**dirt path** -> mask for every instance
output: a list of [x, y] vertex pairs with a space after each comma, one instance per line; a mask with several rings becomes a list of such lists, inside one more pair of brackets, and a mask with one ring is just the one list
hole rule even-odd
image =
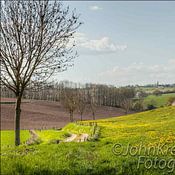
[[71, 134], [71, 136], [67, 138], [66, 138], [64, 142], [70, 142], [74, 141], [77, 136], [76, 134]]
[[[88, 140], [89, 135], [85, 133], [79, 135], [75, 134], [71, 134], [71, 136], [65, 139], [63, 142], [84, 142]], [[36, 142], [38, 138], [38, 137], [37, 133], [33, 130], [29, 130], [29, 132], [31, 136], [27, 141], [26, 144], [29, 145], [30, 145]]]
[[76, 141], [80, 142], [84, 142], [87, 141], [89, 135], [87, 134], [81, 134], [78, 140]]
[[71, 136], [65, 139], [64, 142], [73, 142], [71, 141], [79, 142], [83, 142], [87, 141], [89, 135], [85, 133], [78, 136], [77, 134], [71, 134]]

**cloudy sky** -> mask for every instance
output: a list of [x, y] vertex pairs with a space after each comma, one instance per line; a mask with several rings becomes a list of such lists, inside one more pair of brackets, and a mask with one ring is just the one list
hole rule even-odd
[[141, 84], [139, 85], [154, 83], [158, 81], [161, 83], [175, 83], [175, 6], [175, 2], [149, 2], [151, 1], [143, 2], [132, 2], [124, 1], [126, 2], [109, 1], [111, 2], [103, 1], [92, 1], [94, 2], [87, 1], [83, 2], [77, 1], [64, 1], [63, 4], [68, 5], [72, 8], [76, 8], [81, 15], [80, 20], [85, 23], [80, 27], [75, 36], [77, 45], [77, 50], [80, 56], [74, 60], [74, 66], [67, 71], [58, 74], [54, 79], [61, 80], [68, 80], [76, 82], [84, 83], [88, 82], [108, 84], [112, 84], [117, 86], [133, 84]]

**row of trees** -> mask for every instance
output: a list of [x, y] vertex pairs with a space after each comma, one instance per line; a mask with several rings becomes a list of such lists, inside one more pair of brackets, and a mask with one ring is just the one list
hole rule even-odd
[[[96, 84], [80, 84], [67, 81], [63, 81], [59, 83], [54, 83], [54, 82], [47, 84], [35, 84], [35, 86], [29, 86], [24, 92], [23, 98], [29, 99], [44, 100], [58, 101], [62, 103], [65, 108], [67, 109], [70, 114], [70, 121], [73, 121], [73, 114], [75, 110], [77, 110], [82, 118], [85, 108], [89, 108], [92, 113], [93, 119], [95, 119], [95, 114], [97, 106], [103, 106], [120, 107], [125, 109], [126, 113], [127, 114], [130, 109], [131, 109], [136, 92], [134, 87], [125, 87], [117, 88], [113, 86], [104, 85]], [[13, 93], [9, 92], [11, 91], [5, 87], [4, 87], [0, 90], [2, 90], [2, 96], [7, 97], [13, 97]]]
[[[73, 115], [75, 111], [78, 111], [81, 117], [81, 121], [83, 119], [83, 115], [87, 107], [90, 111], [91, 111], [93, 119], [94, 121], [97, 107], [99, 106], [103, 106], [106, 104], [107, 106], [120, 107], [124, 108], [127, 115], [128, 112], [132, 107], [133, 98], [135, 97], [135, 89], [132, 87], [118, 88], [111, 86], [101, 85], [89, 84], [82, 87], [78, 87], [76, 83], [73, 83], [74, 86], [64, 86], [60, 86], [62, 87], [60, 95], [60, 101], [63, 105], [68, 111], [70, 115], [70, 121], [73, 122]], [[70, 83], [68, 83], [66, 82], [67, 85]], [[71, 82], [70, 85], [72, 85], [72, 83]]]

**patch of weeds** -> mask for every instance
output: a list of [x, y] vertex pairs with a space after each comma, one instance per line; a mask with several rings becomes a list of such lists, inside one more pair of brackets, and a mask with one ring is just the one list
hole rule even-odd
[[27, 145], [37, 145], [42, 143], [42, 142], [41, 138], [36, 138], [38, 139], [34, 139], [28, 142]]
[[57, 139], [53, 139], [49, 141], [48, 144], [58, 144], [62, 141]]
[[100, 136], [100, 127], [96, 125], [94, 126], [93, 127], [93, 133], [91, 137], [90, 136], [88, 140], [91, 141], [98, 141], [98, 140]]
[[63, 136], [65, 138], [67, 138], [71, 136], [71, 134], [69, 133], [64, 133]]

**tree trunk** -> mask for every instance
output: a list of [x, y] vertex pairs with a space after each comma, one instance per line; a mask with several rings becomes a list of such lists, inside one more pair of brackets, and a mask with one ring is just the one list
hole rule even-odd
[[70, 121], [73, 122], [73, 112], [71, 110], [70, 115]]
[[95, 120], [95, 113], [93, 111], [92, 115], [93, 113], [93, 120]]
[[83, 114], [81, 112], [81, 122], [82, 120], [82, 116]]
[[125, 113], [127, 115], [129, 110], [128, 106], [126, 106]]
[[129, 114], [128, 113], [128, 110], [126, 108], [125, 115]]
[[20, 145], [20, 121], [21, 107], [21, 96], [17, 96], [16, 99], [16, 109], [15, 113], [16, 111], [15, 116], [15, 144], [16, 146]]

